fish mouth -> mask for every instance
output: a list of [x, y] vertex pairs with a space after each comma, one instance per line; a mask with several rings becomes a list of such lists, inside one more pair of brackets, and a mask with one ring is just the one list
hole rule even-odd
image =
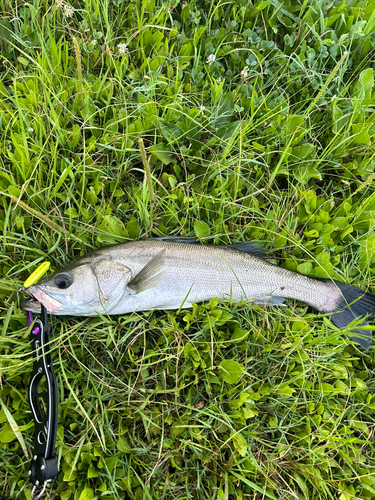
[[53, 313], [60, 309], [63, 305], [62, 303], [45, 292], [36, 287], [32, 286], [27, 289], [27, 293], [33, 296], [36, 300], [32, 299], [27, 300], [22, 302], [21, 306], [23, 310], [34, 312], [41, 312], [41, 304], [45, 306], [48, 312]]
[[28, 311], [36, 313], [40, 313], [41, 311], [41, 303], [33, 299], [28, 299], [21, 302], [21, 307], [24, 311]]

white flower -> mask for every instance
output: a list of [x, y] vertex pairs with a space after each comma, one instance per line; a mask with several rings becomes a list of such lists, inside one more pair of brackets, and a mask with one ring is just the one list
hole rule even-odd
[[124, 55], [128, 53], [128, 45], [125, 43], [119, 43], [117, 46], [119, 50], [118, 51], [119, 55]]
[[200, 114], [204, 114], [205, 108], [206, 110], [205, 106], [201, 105], [200, 104], [199, 112]]
[[71, 6], [67, 4], [63, 4], [63, 8], [65, 16], [68, 17], [73, 17], [74, 12], [74, 8]]
[[206, 62], [210, 65], [212, 63], [216, 60], [216, 58], [215, 54], [210, 54], [208, 57]]
[[249, 70], [248, 66], [245, 66], [241, 72], [240, 71], [240, 75], [244, 80], [247, 77], [248, 73], [248, 68]]

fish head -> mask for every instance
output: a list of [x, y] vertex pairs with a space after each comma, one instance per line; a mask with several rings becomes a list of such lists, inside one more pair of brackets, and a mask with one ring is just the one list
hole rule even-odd
[[44, 278], [25, 290], [36, 299], [25, 301], [22, 305], [23, 309], [35, 312], [40, 312], [41, 304], [45, 306], [48, 312], [57, 315], [91, 316], [97, 313], [107, 314], [120, 300], [127, 290], [127, 284], [131, 279], [131, 270], [122, 264], [107, 258], [88, 259], [84, 258], [75, 262], [50, 277]]

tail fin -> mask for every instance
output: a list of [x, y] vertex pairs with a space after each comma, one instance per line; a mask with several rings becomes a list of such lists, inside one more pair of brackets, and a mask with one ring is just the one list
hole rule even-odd
[[[365, 316], [375, 316], [375, 294], [346, 284], [335, 280], [335, 285], [341, 290], [341, 299], [335, 312], [331, 316], [331, 321], [338, 327], [342, 329], [349, 325], [355, 319]], [[355, 341], [359, 343], [361, 347], [368, 349], [371, 345], [372, 341], [372, 332], [368, 330], [353, 329], [352, 332], [360, 335], [351, 337]], [[357, 326], [369, 325], [369, 321], [366, 319]], [[330, 280], [323, 280], [329, 282], [333, 282]]]

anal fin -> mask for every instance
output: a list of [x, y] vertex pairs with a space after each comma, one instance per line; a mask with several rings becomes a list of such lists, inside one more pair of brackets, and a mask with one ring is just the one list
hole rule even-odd
[[257, 297], [251, 301], [252, 304], [260, 306], [285, 306], [284, 300], [286, 300], [282, 297], [280, 297], [268, 295], [269, 296], [261, 296]]

